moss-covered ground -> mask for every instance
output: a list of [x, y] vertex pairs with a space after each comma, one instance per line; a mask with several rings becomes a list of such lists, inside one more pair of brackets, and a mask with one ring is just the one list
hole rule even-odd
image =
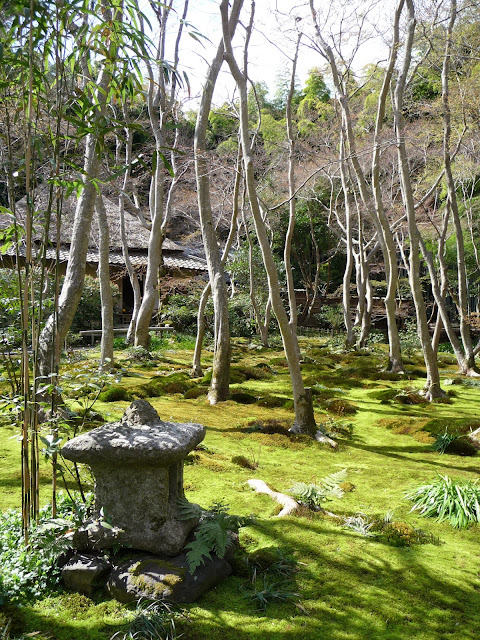
[[[333, 354], [316, 339], [302, 340], [305, 355], [304, 378], [314, 389], [317, 422], [342, 418], [353, 425], [352, 434], [341, 432], [337, 451], [303, 438], [293, 440], [280, 433], [262, 433], [254, 425], [273, 419], [291, 424], [294, 418], [288, 402], [291, 396], [287, 367], [280, 350], [249, 349], [246, 341], [237, 341], [232, 355], [241, 380], [231, 388], [259, 399], [272, 396], [288, 401], [281, 406], [265, 406], [229, 401], [209, 407], [203, 394], [204, 381], [194, 381], [202, 394], [187, 400], [184, 393], [163, 392], [149, 399], [164, 420], [200, 422], [208, 427], [204, 447], [190, 456], [185, 467], [186, 498], [207, 507], [220, 499], [228, 503], [231, 514], [255, 516], [254, 523], [239, 532], [243, 559], [237, 559], [233, 576], [187, 609], [186, 618], [177, 625], [186, 640], [257, 640], [299, 638], [306, 640], [397, 640], [411, 638], [422, 640], [472, 640], [480, 634], [480, 575], [478, 526], [459, 531], [409, 512], [411, 506], [404, 498], [404, 492], [441, 474], [470, 479], [479, 478], [480, 458], [435, 453], [430, 446], [436, 434], [448, 427], [464, 432], [479, 419], [480, 386], [458, 384], [444, 387], [452, 392], [446, 403], [416, 404], [424, 375], [419, 356], [408, 360], [406, 377], [384, 375], [385, 354]], [[330, 512], [343, 516], [362, 513], [372, 518], [394, 510], [394, 520], [403, 521], [434, 535], [440, 543], [396, 547], [340, 527], [336, 519], [305, 511], [301, 516], [277, 518], [278, 506], [264, 495], [253, 493], [245, 483], [250, 478], [260, 478], [284, 493], [296, 482], [312, 482], [346, 467], [353, 490], [327, 505]], [[27, 604], [14, 612], [12, 632], [35, 633], [42, 640], [108, 640], [132, 614], [118, 603], [71, 594], [59, 593], [34, 603]], [[271, 602], [264, 611], [257, 608], [249, 590], [250, 574], [245, 568], [245, 559], [274, 548], [295, 556], [299, 566], [293, 584], [273, 589], [294, 591], [297, 595], [284, 602]], [[0, 460], [0, 509], [20, 505], [20, 482], [18, 446], [13, 431], [2, 426]], [[148, 367], [125, 360], [126, 373], [120, 384], [130, 390], [148, 383], [151, 377], [188, 370], [192, 351], [171, 349]], [[95, 409], [112, 420], [119, 417], [130, 401], [97, 402]], [[457, 378], [451, 357], [442, 353], [442, 380]], [[42, 470], [42, 495], [48, 500], [48, 466]], [[252, 471], [231, 460], [241, 455], [258, 468]], [[342, 402], [357, 412], [342, 416]], [[251, 374], [254, 367], [267, 372], [266, 376]], [[205, 353], [207, 365], [211, 354]]]

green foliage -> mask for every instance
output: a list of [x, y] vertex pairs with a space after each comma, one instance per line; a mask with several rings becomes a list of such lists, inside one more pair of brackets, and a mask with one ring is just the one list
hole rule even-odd
[[260, 611], [265, 611], [268, 604], [274, 602], [284, 602], [299, 596], [300, 595], [287, 589], [285, 581], [273, 581], [265, 574], [259, 577], [255, 574], [252, 580], [250, 587], [242, 589], [244, 597], [252, 601]]
[[211, 505], [207, 511], [203, 511], [196, 505], [192, 505], [186, 502], [179, 503], [179, 508], [182, 518], [187, 519], [201, 515], [201, 520], [194, 533], [194, 540], [186, 545], [189, 568], [191, 574], [201, 565], [205, 563], [205, 559], [211, 559], [212, 552], [222, 559], [234, 543], [234, 535], [238, 532], [239, 528], [251, 523], [251, 519], [228, 514], [228, 506], [220, 501]]
[[334, 334], [344, 327], [344, 316], [343, 307], [340, 303], [336, 305], [332, 305], [324, 306], [321, 310], [317, 315], [320, 321], [326, 324], [331, 330], [333, 335]]
[[406, 499], [413, 501], [412, 511], [416, 510], [426, 517], [434, 517], [440, 522], [447, 521], [453, 528], [464, 528], [474, 523], [480, 522], [480, 488], [477, 480], [472, 481], [466, 480], [453, 480], [448, 475], [443, 476], [439, 474], [438, 478], [432, 483], [419, 486], [405, 495]]
[[416, 323], [412, 320], [405, 322], [405, 328], [399, 332], [400, 343], [403, 354], [409, 356], [413, 355], [417, 351], [421, 349], [421, 345], [419, 337], [417, 332]]
[[93, 406], [102, 392], [108, 385], [112, 385], [119, 382], [121, 378], [121, 372], [100, 371], [94, 362], [88, 361], [74, 364], [70, 369], [63, 372], [59, 379], [60, 393], [62, 393], [65, 399], [77, 403], [80, 408], [81, 416], [88, 417], [93, 410]]
[[[100, 284], [98, 279], [89, 276], [85, 276], [82, 296], [72, 323], [71, 331], [76, 332], [83, 330], [87, 330], [91, 328], [100, 328], [101, 310]], [[119, 295], [118, 285], [110, 283], [111, 292], [114, 300], [118, 299]]]
[[371, 518], [367, 515], [361, 513], [345, 518], [343, 528], [348, 529], [363, 537], [375, 539], [395, 547], [408, 547], [418, 544], [438, 544], [439, 540], [433, 535], [416, 528], [406, 522], [400, 521], [393, 521], [393, 515], [390, 511], [383, 519]]
[[83, 503], [80, 499], [67, 497], [59, 494], [57, 502], [57, 514], [55, 518], [51, 517], [50, 505], [42, 509], [37, 524], [32, 525], [29, 534], [29, 541], [27, 545], [23, 537], [21, 512], [12, 510], [0, 515], [0, 563], [2, 570], [0, 577], [0, 605], [6, 602], [19, 602], [36, 598], [58, 587], [59, 570], [56, 564], [58, 558], [70, 545], [70, 540], [66, 533], [74, 526], [78, 526], [85, 518], [94, 498], [89, 494], [87, 503]]
[[260, 130], [266, 153], [270, 155], [283, 152], [286, 140], [286, 120], [277, 120], [266, 110], [262, 110], [262, 117]]
[[113, 340], [113, 346], [114, 350], [125, 350], [128, 346], [128, 345], [125, 338], [123, 337], [115, 337]]
[[249, 582], [241, 586], [244, 597], [248, 599], [255, 604], [257, 609], [264, 611], [269, 603], [278, 602], [284, 602], [300, 595], [290, 590], [294, 577], [298, 570], [298, 561], [287, 551], [281, 548], [275, 548], [275, 550], [267, 549], [260, 550], [251, 556], [244, 558], [246, 569], [250, 571], [251, 576]]
[[[200, 291], [193, 291], [187, 295], [181, 294], [176, 294], [169, 296], [168, 303], [162, 306], [161, 319], [163, 323], [167, 323], [175, 329], [175, 331], [187, 333], [196, 333], [197, 315], [200, 297]], [[205, 313], [206, 325], [206, 330], [210, 331], [213, 319], [213, 304], [210, 300], [207, 304]]]
[[303, 90], [299, 97], [298, 106], [298, 114], [301, 116], [309, 115], [312, 119], [316, 119], [321, 114], [325, 104], [329, 102], [330, 98], [330, 92], [325, 82], [323, 74], [319, 68], [315, 67], [310, 70]]
[[293, 485], [289, 491], [296, 500], [308, 507], [315, 510], [319, 510], [324, 502], [336, 498], [340, 498], [345, 494], [339, 485], [346, 479], [347, 470], [345, 469], [329, 475], [322, 479], [318, 483], [307, 484], [303, 482], [299, 482]]
[[235, 135], [238, 129], [238, 119], [230, 105], [225, 103], [223, 106], [211, 111], [209, 115], [209, 139], [210, 146], [215, 147], [221, 142]]
[[175, 619], [183, 615], [180, 610], [170, 603], [159, 601], [140, 600], [137, 604], [133, 621], [129, 623], [127, 630], [115, 633], [110, 640], [175, 640], [180, 637], [176, 629]]

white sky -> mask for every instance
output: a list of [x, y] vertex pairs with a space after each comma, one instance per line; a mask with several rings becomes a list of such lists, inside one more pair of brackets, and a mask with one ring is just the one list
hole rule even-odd
[[[252, 81], [265, 81], [273, 96], [277, 77], [281, 72], [290, 69], [296, 36], [295, 17], [307, 16], [297, 24], [305, 31], [311, 32], [311, 18], [305, 2], [301, 0], [257, 0], [255, 10], [255, 28], [249, 47], [249, 74]], [[198, 101], [194, 99], [200, 92], [204, 81], [206, 66], [211, 60], [221, 38], [221, 25], [219, 9], [220, 0], [191, 0], [187, 20], [198, 32], [206, 36], [202, 46], [187, 34], [183, 35], [180, 59], [181, 68], [189, 75], [192, 99], [190, 105], [186, 104], [184, 108], [195, 108]], [[362, 0], [358, 0], [360, 7], [354, 14], [352, 8], [354, 4], [349, 0], [318, 0], [317, 4], [319, 12], [323, 11], [326, 20], [336, 28], [337, 18], [343, 8], [347, 12], [344, 29], [352, 29], [351, 23], [356, 20], [362, 9]], [[303, 86], [309, 70], [315, 66], [324, 67], [324, 61], [318, 53], [305, 46], [300, 51], [297, 76]], [[213, 103], [220, 105], [234, 95], [234, 84], [229, 72], [225, 63], [218, 79]], [[376, 36], [361, 48], [355, 68], [359, 69], [379, 56], [386, 50], [380, 38]], [[387, 0], [379, 7], [375, 21], [380, 24], [391, 6], [391, 0]], [[236, 40], [239, 62], [242, 54], [243, 30], [239, 25]], [[250, 0], [246, 0], [242, 17], [245, 23], [249, 20]], [[147, 15], [151, 16], [147, 0], [142, 0], [141, 7]], [[183, 0], [176, 0], [174, 5], [180, 12], [183, 8]], [[172, 22], [171, 31], [173, 40], [176, 33], [176, 27]]]

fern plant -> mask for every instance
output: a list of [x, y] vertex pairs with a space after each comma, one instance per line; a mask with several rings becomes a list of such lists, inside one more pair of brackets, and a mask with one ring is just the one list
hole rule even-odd
[[455, 528], [464, 528], [473, 523], [480, 522], [480, 487], [477, 479], [473, 481], [460, 480], [456, 481], [447, 476], [440, 475], [433, 483], [420, 486], [405, 495], [406, 499], [413, 501], [412, 511], [417, 510], [425, 517], [435, 517], [440, 522], [447, 521]]
[[317, 483], [308, 484], [303, 482], [299, 482], [293, 485], [289, 491], [296, 500], [308, 507], [315, 510], [320, 509], [323, 503], [334, 498], [340, 498], [345, 494], [339, 485], [346, 479], [347, 469], [342, 470], [329, 475], [322, 479]]
[[191, 575], [201, 565], [205, 563], [205, 559], [212, 559], [211, 553], [216, 554], [219, 558], [223, 558], [228, 550], [233, 546], [234, 536], [242, 526], [251, 523], [251, 518], [239, 517], [228, 513], [228, 505], [220, 501], [212, 504], [208, 510], [203, 510], [197, 505], [191, 504], [186, 501], [181, 501], [178, 505], [179, 513], [183, 519], [200, 516], [200, 522], [195, 531], [193, 540], [184, 547], [187, 551], [186, 557]]

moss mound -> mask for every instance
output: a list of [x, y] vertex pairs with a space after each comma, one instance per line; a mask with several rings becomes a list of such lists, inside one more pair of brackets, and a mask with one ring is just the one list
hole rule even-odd
[[252, 420], [242, 430], [249, 433], [279, 434], [290, 436], [289, 428], [290, 426], [286, 420], [271, 419], [265, 420]]
[[357, 407], [343, 398], [332, 398], [332, 399], [325, 401], [322, 406], [323, 406], [329, 411], [337, 415], [353, 415], [358, 411]]
[[187, 399], [195, 399], [199, 397], [208, 393], [208, 387], [196, 386], [187, 390], [184, 394], [184, 398]]
[[274, 408], [283, 407], [285, 403], [285, 398], [278, 396], [271, 395], [267, 395], [259, 399], [256, 403], [260, 406], [270, 408]]
[[391, 388], [386, 389], [376, 390], [368, 393], [367, 396], [373, 400], [379, 401], [382, 404], [386, 404], [393, 400], [398, 394], [398, 390]]
[[394, 401], [397, 403], [405, 405], [417, 405], [426, 404], [427, 402], [424, 396], [423, 396], [414, 390], [407, 390], [403, 390], [395, 396]]
[[105, 402], [128, 401], [132, 399], [132, 395], [126, 388], [119, 385], [112, 385], [99, 394], [99, 401]]
[[240, 404], [253, 404], [257, 402], [257, 397], [250, 393], [246, 392], [235, 392], [230, 395], [231, 400]]

